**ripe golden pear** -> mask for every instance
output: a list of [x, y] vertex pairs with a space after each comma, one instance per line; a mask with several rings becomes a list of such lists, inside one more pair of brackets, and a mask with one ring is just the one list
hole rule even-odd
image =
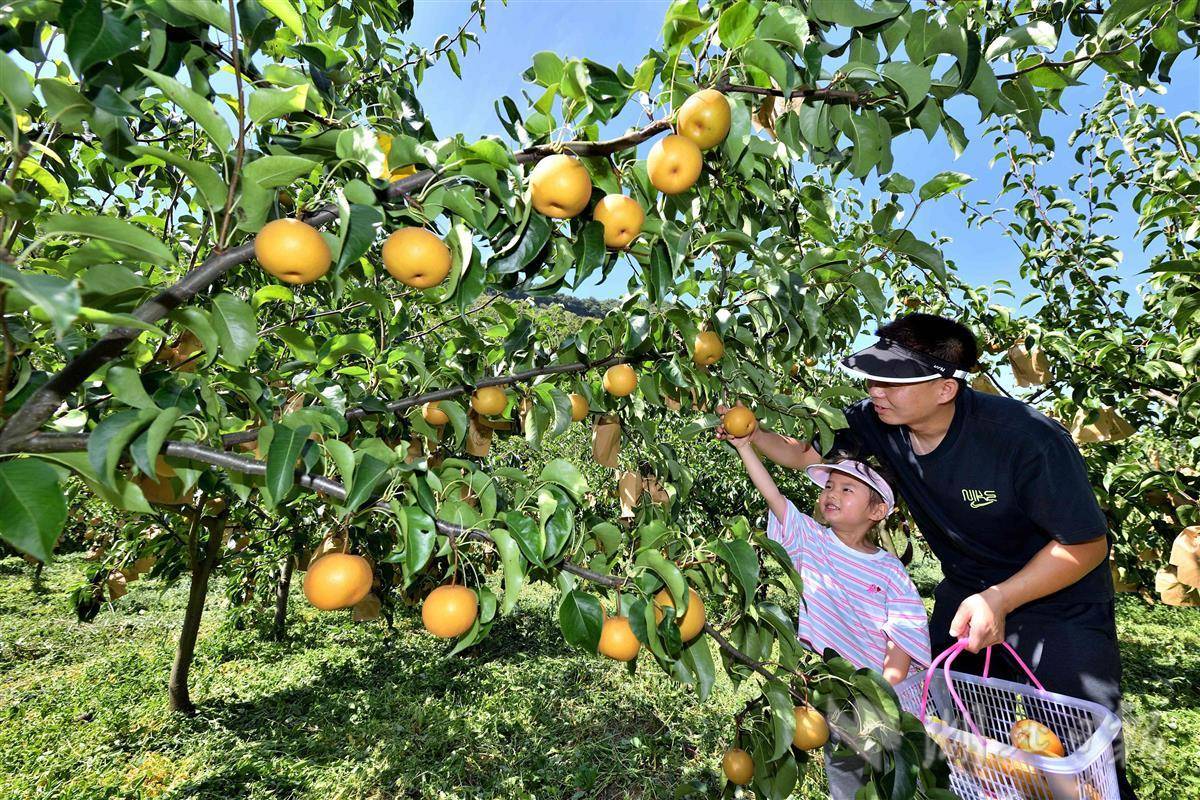
[[297, 219], [287, 218], [267, 222], [255, 237], [254, 244], [255, 255], [263, 269], [281, 281], [295, 285], [311, 283], [327, 273], [332, 262], [332, 254], [327, 244], [315, 228]]
[[731, 109], [727, 98], [720, 92], [714, 89], [705, 89], [690, 96], [679, 109], [677, 120], [677, 132], [692, 141], [703, 151], [722, 143], [729, 133], [731, 121]]
[[699, 333], [695, 340], [693, 350], [693, 360], [698, 366], [705, 367], [712, 365], [723, 357], [725, 350], [721, 337], [714, 331], [707, 330]]
[[598, 202], [593, 212], [593, 218], [604, 226], [604, 239], [606, 247], [614, 249], [625, 249], [639, 234], [645, 219], [645, 214], [641, 206], [634, 198], [620, 194], [608, 194]]
[[757, 421], [753, 413], [746, 406], [738, 405], [728, 410], [723, 417], [723, 426], [730, 435], [738, 438], [750, 435], [757, 428]]
[[533, 206], [539, 213], [552, 218], [573, 218], [585, 209], [592, 191], [591, 179], [584, 165], [575, 157], [564, 154], [554, 154], [539, 161], [530, 174], [529, 181]]
[[1021, 719], [1013, 723], [1010, 732], [1010, 741], [1016, 748], [1032, 753], [1056, 757], [1065, 757], [1065, 749], [1059, 737], [1047, 726], [1037, 721], [1030, 719]]
[[406, 227], [392, 233], [385, 242], [382, 249], [382, 258], [387, 271], [396, 279], [408, 286], [420, 289], [428, 289], [441, 283], [449, 273], [452, 261], [450, 250], [442, 240], [434, 234], [422, 228]]
[[[695, 590], [689, 587], [689, 597], [687, 610], [681, 620], [678, 616], [675, 621], [679, 628], [682, 641], [686, 643], [697, 636], [702, 630], [706, 620], [706, 613], [702, 598]], [[656, 622], [661, 622], [664, 615], [662, 608], [668, 606], [674, 608], [673, 600], [669, 591], [664, 589], [654, 596]]]
[[829, 730], [825, 718], [815, 709], [807, 705], [794, 708], [795, 720], [795, 728], [793, 740], [794, 746], [802, 750], [813, 750], [823, 746], [829, 739]]
[[629, 364], [618, 364], [608, 368], [603, 377], [603, 387], [609, 393], [617, 397], [624, 397], [630, 395], [637, 387], [637, 374]]
[[354, 606], [369, 593], [373, 579], [373, 571], [368, 561], [360, 556], [343, 553], [328, 553], [309, 565], [303, 583], [303, 590], [309, 601], [316, 607], [323, 610], [334, 610]]
[[485, 416], [492, 416], [502, 413], [507, 405], [507, 396], [504, 390], [498, 386], [487, 386], [476, 390], [472, 395], [471, 404], [473, 409], [479, 414]]
[[685, 192], [693, 186], [701, 173], [702, 163], [702, 155], [700, 150], [692, 140], [676, 134], [671, 134], [658, 141], [652, 148], [647, 158], [647, 170], [651, 183], [664, 194], [673, 195]]
[[584, 395], [577, 393], [572, 393], [570, 396], [572, 407], [572, 420], [578, 422], [586, 418], [589, 412], [589, 404], [587, 399]]
[[422, 620], [426, 629], [439, 638], [455, 638], [470, 630], [476, 620], [478, 612], [478, 599], [475, 592], [464, 586], [454, 584], [440, 586], [432, 591], [426, 598], [422, 606]]
[[633, 632], [628, 619], [623, 616], [614, 616], [604, 620], [598, 648], [599, 653], [615, 660], [626, 662], [631, 661], [636, 657], [640, 649], [640, 643]]
[[441, 426], [446, 424], [450, 421], [448, 415], [439, 408], [439, 401], [429, 401], [423, 407], [423, 416], [426, 422], [435, 426]]
[[727, 750], [722, 759], [722, 768], [728, 780], [735, 785], [744, 786], [752, 780], [754, 773], [754, 765], [753, 760], [747, 751], [734, 747]]

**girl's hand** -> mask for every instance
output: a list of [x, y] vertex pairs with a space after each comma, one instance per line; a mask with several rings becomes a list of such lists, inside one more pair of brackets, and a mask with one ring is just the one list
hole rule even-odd
[[[727, 441], [739, 451], [751, 446], [754, 439], [758, 431], [757, 427], [748, 435], [741, 437], [734, 437], [724, 428], [723, 424], [719, 424], [715, 430], [715, 435], [718, 440]], [[729, 408], [720, 403], [717, 407], [717, 413], [723, 417]]]

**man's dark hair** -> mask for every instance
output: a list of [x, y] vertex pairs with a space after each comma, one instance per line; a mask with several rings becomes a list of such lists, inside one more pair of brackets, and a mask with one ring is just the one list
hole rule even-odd
[[977, 340], [972, 332], [964, 325], [956, 321], [935, 315], [923, 313], [914, 313], [898, 318], [878, 329], [876, 335], [889, 339], [911, 350], [927, 354], [965, 370], [969, 370], [976, 365], [979, 355]]

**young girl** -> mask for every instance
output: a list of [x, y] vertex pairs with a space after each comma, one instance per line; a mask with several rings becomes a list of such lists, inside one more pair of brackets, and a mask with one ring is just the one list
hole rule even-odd
[[[930, 641], [925, 608], [900, 560], [873, 544], [871, 532], [894, 508], [894, 494], [888, 483], [873, 467], [851, 458], [807, 467], [806, 474], [822, 488], [817, 505], [828, 526], [801, 512], [781, 494], [750, 441], [752, 437], [732, 437], [720, 427], [718, 436], [735, 446], [754, 484], [769, 506], [768, 537], [783, 544], [803, 578], [804, 594], [798, 613], [798, 638], [818, 654], [830, 647], [857, 667], [878, 670], [893, 685], [904, 679], [914, 664], [924, 666], [930, 662]], [[833, 756], [834, 742], [828, 743], [825, 752], [831, 798], [849, 800], [864, 783], [863, 762], [856, 756]]]

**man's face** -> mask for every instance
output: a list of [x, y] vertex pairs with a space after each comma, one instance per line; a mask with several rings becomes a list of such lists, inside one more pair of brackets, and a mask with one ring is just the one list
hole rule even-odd
[[956, 382], [952, 379], [936, 378], [918, 383], [893, 383], [871, 380], [867, 381], [868, 395], [880, 420], [888, 425], [907, 425], [927, 419], [938, 411], [941, 406], [954, 400], [957, 389]]

